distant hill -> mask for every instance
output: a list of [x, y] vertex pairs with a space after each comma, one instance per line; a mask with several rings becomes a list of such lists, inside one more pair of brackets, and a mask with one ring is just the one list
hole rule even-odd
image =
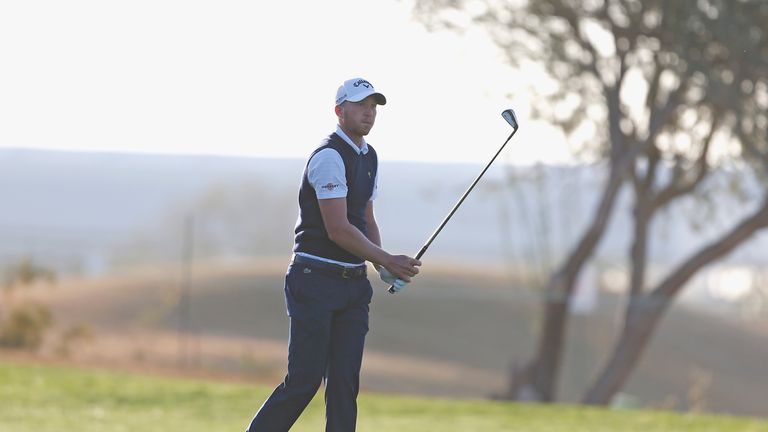
[[[160, 231], [181, 233], [184, 208], [192, 212], [211, 191], [234, 190], [245, 185], [261, 189], [238, 198], [250, 206], [253, 214], [263, 214], [274, 207], [271, 199], [282, 196], [295, 201], [296, 190], [304, 164], [304, 160], [193, 156], [181, 156], [10, 150], [0, 150], [0, 197], [4, 206], [0, 216], [0, 258], [25, 253], [41, 256], [56, 266], [57, 257], [69, 254], [71, 259], [80, 254], [111, 253], [118, 244], [142, 234]], [[436, 164], [381, 161], [381, 195], [376, 207], [386, 244], [409, 253], [417, 250], [478, 173], [480, 167], [468, 164]], [[430, 252], [432, 256], [498, 262], [504, 248], [511, 249], [510, 244], [525, 254], [533, 239], [509, 238], [531, 230], [514, 221], [510, 203], [496, 198], [504, 172], [500, 166], [492, 170], [454, 218]], [[291, 230], [297, 214], [295, 206], [272, 216], [275, 220], [263, 226], [263, 230], [278, 229], [286, 231], [286, 241], [281, 249], [268, 250], [262, 248], [249, 253], [270, 255], [290, 253]], [[525, 191], [528, 206], [535, 205], [535, 198], [530, 191]], [[156, 243], [171, 242], [169, 238], [158, 237]], [[244, 226], [229, 226], [232, 231], [243, 230]], [[178, 217], [174, 223], [168, 217]]]
[[[104, 274], [119, 266], [178, 261], [182, 255], [186, 218], [194, 217], [194, 253], [197, 258], [273, 256], [289, 256], [296, 213], [296, 190], [305, 161], [296, 159], [131, 154], [0, 149], [0, 268], [26, 255], [63, 273]], [[604, 173], [595, 166], [556, 166], [514, 167], [499, 161], [489, 171], [430, 248], [424, 259], [500, 266], [512, 264], [542, 273], [560, 260], [578, 238], [592, 214]], [[480, 165], [391, 162], [381, 151], [380, 195], [375, 207], [386, 248], [402, 253], [414, 254], [442, 220], [481, 169]], [[710, 198], [721, 205], [720, 212], [708, 213], [689, 199], [655, 220], [650, 258], [657, 278], [665, 266], [678, 261], [749, 209], [749, 199], [739, 200], [726, 193], [729, 186], [724, 175], [711, 188]], [[625, 193], [597, 253], [602, 266], [620, 266], [626, 263], [631, 204]], [[768, 235], [763, 234], [727, 258], [731, 264], [768, 265]]]

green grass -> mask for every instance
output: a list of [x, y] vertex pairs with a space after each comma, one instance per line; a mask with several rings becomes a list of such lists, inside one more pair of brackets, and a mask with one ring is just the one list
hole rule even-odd
[[[19, 432], [77, 431], [81, 432], [156, 431], [180, 431], [193, 432], [242, 431], [271, 389], [252, 385], [161, 377], [53, 366], [0, 361], [0, 432]], [[429, 431], [452, 432], [491, 431], [562, 432], [635, 431], [649, 432], [656, 431], [768, 431], [768, 422], [755, 419], [711, 416], [698, 416], [648, 411], [617, 411], [569, 406], [549, 406], [481, 401], [461, 401], [364, 394], [359, 399], [358, 431], [369, 432], [395, 431], [404, 432]], [[321, 391], [291, 431], [324, 431]]]

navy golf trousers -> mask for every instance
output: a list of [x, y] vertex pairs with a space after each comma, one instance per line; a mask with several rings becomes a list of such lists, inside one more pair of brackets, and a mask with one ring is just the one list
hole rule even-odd
[[290, 322], [288, 361], [288, 372], [284, 380], [264, 403], [251, 422], [247, 432], [275, 432], [288, 431], [317, 392], [321, 383], [325, 381], [326, 431], [341, 432], [355, 431], [357, 412], [356, 400], [359, 389], [359, 378], [365, 337], [368, 331], [369, 315], [369, 306], [372, 296], [372, 286], [365, 276], [349, 277], [303, 263], [291, 262], [285, 280], [285, 299]]

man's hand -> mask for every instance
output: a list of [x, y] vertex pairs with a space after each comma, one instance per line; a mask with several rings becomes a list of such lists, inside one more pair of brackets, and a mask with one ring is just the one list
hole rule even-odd
[[418, 266], [421, 266], [421, 261], [409, 257], [405, 255], [394, 255], [386, 262], [382, 263], [382, 265], [388, 272], [404, 282], [410, 282], [412, 277], [419, 273]]
[[417, 267], [421, 265], [420, 261], [404, 255], [390, 256], [390, 259], [384, 264], [373, 264], [379, 273], [381, 280], [392, 286], [395, 292], [401, 291], [410, 282], [412, 277], [419, 273], [419, 269]]

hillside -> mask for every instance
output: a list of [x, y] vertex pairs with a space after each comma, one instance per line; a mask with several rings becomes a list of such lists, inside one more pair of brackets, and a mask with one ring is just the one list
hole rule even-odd
[[[29, 294], [51, 303], [60, 330], [73, 323], [88, 324], [95, 337], [72, 354], [72, 359], [106, 363], [175, 366], [183, 362], [192, 366], [250, 377], [266, 383], [276, 383], [284, 372], [285, 347], [288, 323], [282, 296], [282, 278], [285, 262], [254, 262], [225, 266], [196, 266], [190, 292], [186, 336], [179, 338], [179, 272], [175, 267], [100, 280], [71, 280], [54, 288], [38, 286]], [[426, 264], [418, 282], [404, 293], [388, 295], [383, 284], [377, 284], [364, 367], [363, 387], [369, 391], [440, 395], [458, 397], [486, 397], [503, 390], [510, 363], [525, 360], [533, 346], [539, 303], [538, 295], [513, 283], [505, 274], [484, 269]], [[768, 348], [768, 335], [676, 306], [665, 320], [625, 392], [637, 398], [642, 406], [688, 408], [688, 392], [704, 375], [712, 378], [704, 393], [706, 407], [715, 412], [768, 416], [764, 396], [768, 390], [768, 374], [764, 374]], [[600, 363], [616, 331], [616, 318], [621, 302], [608, 295], [600, 295], [598, 312], [572, 319], [561, 390], [565, 401], [575, 401]]]

